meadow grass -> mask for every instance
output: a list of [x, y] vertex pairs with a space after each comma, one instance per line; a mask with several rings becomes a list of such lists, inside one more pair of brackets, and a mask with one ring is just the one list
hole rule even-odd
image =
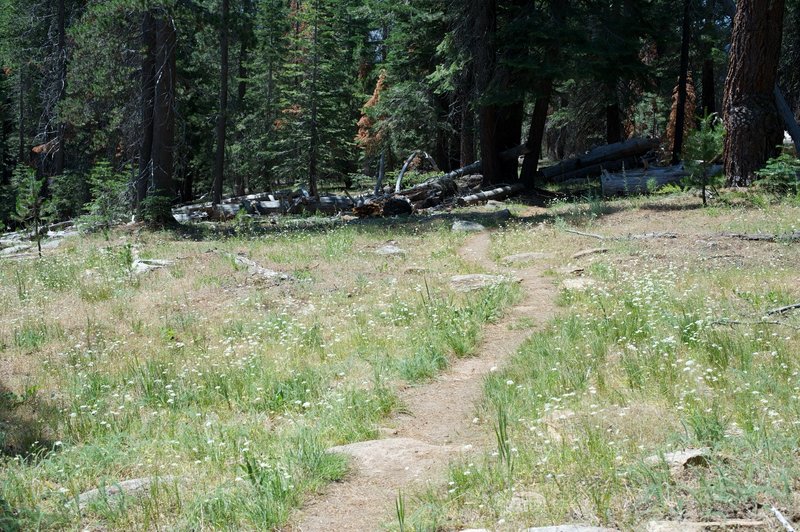
[[[611, 252], [584, 259], [585, 273], [597, 283], [586, 290], [560, 290], [560, 314], [546, 329], [531, 336], [504, 368], [487, 376], [478, 418], [494, 436], [489, 451], [460, 458], [451, 464], [447, 484], [405, 496], [405, 529], [428, 530], [475, 528], [518, 530], [533, 526], [585, 523], [639, 531], [649, 519], [715, 519], [737, 517], [768, 518], [771, 504], [789, 515], [797, 515], [800, 468], [796, 452], [800, 434], [800, 313], [766, 318], [767, 310], [800, 300], [797, 244], [773, 244], [707, 244], [708, 235], [726, 231], [789, 230], [797, 226], [798, 206], [789, 203], [766, 210], [725, 206], [726, 213], [712, 215], [702, 210], [672, 211], [655, 222], [641, 223], [642, 204], [614, 204], [620, 215], [591, 216], [592, 207], [568, 207], [571, 226], [591, 219], [592, 228], [607, 235], [648, 232], [652, 223], [662, 230], [699, 234], [700, 244], [644, 242], [605, 241]], [[548, 251], [568, 265], [572, 252], [595, 242], [563, 232], [565, 206], [557, 205], [549, 222], [513, 223], [493, 235], [492, 257], [497, 260], [515, 250]], [[706, 449], [705, 463], [671, 470], [663, 456], [685, 448]], [[715, 258], [723, 245], [728, 261]], [[552, 272], [554, 281], [570, 274]]]
[[[325, 451], [329, 446], [376, 438], [382, 420], [398, 407], [394, 386], [404, 380], [412, 383], [431, 378], [454, 358], [473, 354], [483, 324], [496, 318], [518, 294], [509, 284], [464, 296], [450, 291], [448, 276], [476, 269], [458, 260], [456, 251], [465, 238], [442, 223], [419, 227], [348, 227], [256, 233], [190, 240], [168, 233], [118, 231], [108, 240], [92, 236], [70, 240], [40, 260], [0, 263], [0, 350], [3, 358], [2, 407], [0, 418], [0, 518], [4, 526], [28, 529], [262, 529], [282, 526], [308, 495], [347, 473], [346, 460]], [[133, 495], [99, 498], [81, 505], [80, 493], [135, 478], [152, 478], [151, 489]], [[229, 257], [238, 253], [293, 277], [280, 284], [258, 281]], [[134, 254], [146, 258], [175, 259], [175, 265], [138, 276], [130, 272]], [[390, 239], [408, 251], [403, 257], [382, 257], [373, 251]]]

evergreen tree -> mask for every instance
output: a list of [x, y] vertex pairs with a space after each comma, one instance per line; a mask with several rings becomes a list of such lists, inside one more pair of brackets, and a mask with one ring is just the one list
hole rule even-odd
[[278, 114], [275, 124], [276, 138], [270, 149], [274, 157], [272, 170], [278, 178], [296, 182], [306, 181], [311, 196], [317, 196], [319, 179], [340, 179], [353, 168], [357, 111], [358, 107], [353, 84], [355, 77], [354, 47], [348, 37], [349, 3], [330, 0], [311, 0], [305, 3], [293, 2], [289, 15], [291, 27], [287, 42], [286, 62], [279, 73]]

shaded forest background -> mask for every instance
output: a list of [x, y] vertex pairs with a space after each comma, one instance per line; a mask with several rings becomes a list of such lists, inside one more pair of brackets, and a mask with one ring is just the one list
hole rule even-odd
[[[0, 224], [11, 224], [20, 173], [33, 172], [41, 181], [57, 219], [78, 216], [106, 179], [125, 183], [119, 192], [134, 205], [156, 195], [166, 204], [302, 185], [314, 196], [321, 189], [348, 188], [378, 173], [380, 165], [395, 171], [414, 149], [429, 152], [440, 171], [452, 170], [481, 158], [487, 183], [535, 180], [539, 158], [561, 159], [598, 145], [640, 135], [663, 139], [664, 159], [679, 160], [681, 139], [702, 115], [722, 111], [735, 4], [721, 0], [643, 1], [255, 0], [0, 0], [0, 121]], [[780, 1], [780, 16], [761, 20], [781, 48], [777, 81], [796, 117], [800, 108], [800, 0]], [[499, 157], [500, 152], [525, 142], [529, 151], [521, 167]]]

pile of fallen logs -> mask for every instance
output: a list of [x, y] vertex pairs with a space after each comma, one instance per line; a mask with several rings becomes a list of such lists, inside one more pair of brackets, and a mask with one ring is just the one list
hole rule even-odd
[[[210, 202], [184, 205], [174, 209], [173, 214], [178, 221], [206, 219], [230, 219], [242, 210], [251, 215], [296, 214], [305, 212], [331, 214], [351, 212], [360, 217], [405, 215], [423, 209], [472, 204], [492, 199], [499, 200], [524, 191], [527, 185], [521, 182], [495, 185], [486, 190], [482, 190], [481, 162], [477, 161], [465, 167], [405, 189], [401, 188], [403, 171], [394, 186], [385, 187], [377, 193], [354, 197], [347, 195], [325, 195], [313, 197], [303, 190], [288, 190], [229, 198], [214, 206]], [[635, 138], [596, 148], [586, 153], [541, 169], [537, 179], [543, 183], [555, 183], [565, 185], [586, 185], [591, 179], [599, 179], [603, 195], [610, 195], [647, 192], [651, 187], [679, 181], [687, 174], [682, 166], [668, 167], [652, 167], [657, 141], [647, 138]], [[518, 158], [526, 154], [526, 147], [522, 145], [502, 153], [501, 157], [507, 160]]]

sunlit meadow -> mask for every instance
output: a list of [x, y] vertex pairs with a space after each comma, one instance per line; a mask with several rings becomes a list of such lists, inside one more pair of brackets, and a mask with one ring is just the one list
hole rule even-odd
[[[503, 286], [464, 296], [450, 292], [449, 275], [474, 271], [476, 266], [460, 262], [455, 252], [465, 239], [443, 223], [394, 227], [350, 227], [184, 238], [167, 233], [117, 231], [108, 242], [100, 236], [73, 238], [40, 260], [0, 263], [0, 351], [3, 357], [0, 495], [4, 525], [33, 529], [260, 529], [281, 526], [309, 494], [346, 473], [346, 460], [324, 451], [328, 446], [374, 438], [384, 418], [399, 407], [394, 390], [400, 382], [421, 383], [446, 367], [453, 357], [472, 355], [483, 323], [494, 319], [515, 296], [513, 286]], [[149, 489], [128, 495], [80, 499], [80, 493], [131, 479], [149, 479]], [[291, 277], [287, 281], [261, 280], [233, 261], [236, 253]], [[172, 259], [174, 265], [137, 276], [130, 270], [134, 257]], [[375, 251], [392, 238], [406, 254], [382, 257]]]

